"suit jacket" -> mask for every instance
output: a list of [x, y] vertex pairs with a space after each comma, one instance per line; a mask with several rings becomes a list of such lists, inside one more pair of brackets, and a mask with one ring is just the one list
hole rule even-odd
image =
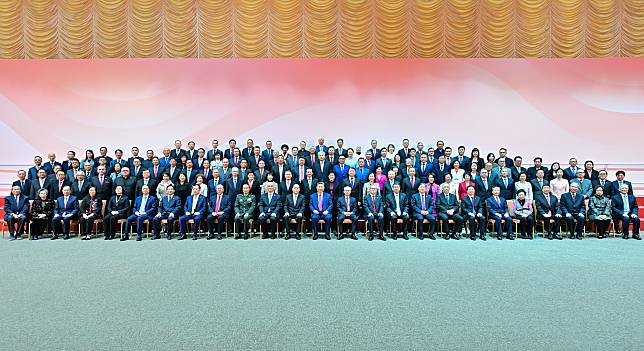
[[83, 199], [88, 195], [89, 189], [91, 185], [91, 180], [86, 178], [83, 182], [82, 186], [78, 186], [80, 185], [78, 180], [77, 180], [73, 182], [71, 187], [72, 195], [79, 199]]
[[[223, 212], [229, 216], [233, 206], [233, 202], [229, 196], [222, 194], [221, 196], [220, 203], [219, 212]], [[217, 193], [212, 193], [209, 200], [208, 205], [208, 212], [215, 212], [217, 200]]]
[[[513, 167], [514, 166], [514, 162], [513, 159], [510, 158], [506, 156], [505, 158], [504, 156], [505, 162], [505, 164], [507, 168]], [[495, 161], [496, 164], [498, 164], [501, 158], [497, 158]]]
[[319, 179], [323, 180], [327, 180], [332, 168], [331, 163], [327, 160], [325, 160], [323, 167], [319, 162], [319, 161], [315, 163], [314, 168], [314, 173], [316, 178]]
[[227, 178], [225, 187], [226, 193], [226, 195], [228, 195], [233, 198], [242, 191], [242, 186], [244, 182], [239, 176], [237, 179], [236, 184], [236, 186], [234, 181], [233, 183], [233, 178], [232, 177], [228, 179]]
[[[152, 216], [156, 214], [158, 208], [157, 203], [157, 198], [149, 194], [145, 205], [145, 212], [148, 216]], [[134, 205], [132, 209], [132, 213], [139, 211], [143, 198], [143, 196], [138, 196], [135, 200]]]
[[547, 179], [548, 173], [548, 168], [544, 167], [546, 166], [541, 166], [538, 170], [536, 167], [532, 166], [532, 167], [527, 168], [526, 173], [527, 179], [531, 181], [532, 180], [536, 178], [536, 174], [539, 169], [544, 171], [544, 179]]
[[219, 149], [211, 149], [210, 151], [209, 149], [206, 155], [206, 158], [211, 161], [215, 159], [215, 155], [218, 154], [220, 155], [220, 159], [223, 159], [224, 157], [223, 152]]
[[[422, 199], [419, 193], [415, 193], [411, 198], [411, 207], [414, 212], [418, 214], [423, 210], [423, 204]], [[429, 212], [431, 214], [434, 209], [434, 205], [433, 200], [431, 195], [425, 195], [424, 200], [425, 198], [424, 205], [425, 205], [424, 210]]]
[[178, 164], [179, 162], [180, 164], [180, 160], [183, 155], [186, 155], [186, 150], [182, 149], [177, 150], [176, 148], [172, 148], [170, 152], [170, 157], [176, 159]]
[[76, 197], [72, 195], [70, 195], [67, 202], [66, 207], [64, 201], [64, 196], [59, 197], [56, 202], [56, 206], [54, 211], [54, 215], [63, 215], [63, 213], [71, 214], [72, 217], [78, 215], [79, 206], [78, 201]]
[[298, 183], [293, 179], [291, 179], [289, 186], [286, 185], [286, 181], [282, 181], [278, 186], [278, 193], [281, 195], [282, 199], [287, 195], [290, 195], [292, 192], [293, 185]]
[[[533, 193], [537, 194], [542, 192], [542, 190], [538, 180], [535, 178], [529, 181], [532, 187], [533, 191]], [[544, 177], [542, 180], [542, 186], [545, 185], [549, 185], [549, 181]]]
[[208, 185], [208, 194], [215, 194], [216, 192], [216, 187], [220, 184], [224, 186], [224, 193], [226, 192], [226, 188], [227, 182], [221, 177], [219, 177], [215, 182], [215, 178], [211, 178], [208, 182], [207, 187]]
[[392, 194], [393, 192], [393, 186], [394, 185], [398, 182], [401, 186], [401, 192], [403, 192], [403, 189], [402, 184], [395, 179], [394, 180], [394, 184], [391, 183], [391, 182], [388, 178], [385, 183], [383, 185], [382, 195], [384, 200], [386, 201], [388, 194]]
[[598, 179], [599, 173], [599, 171], [593, 169], [591, 172], [588, 172], [588, 170], [585, 170], [585, 177], [583, 178], [590, 180], [591, 182]]
[[272, 197], [269, 202], [268, 193], [264, 193], [266, 194], [261, 195], [260, 199], [259, 208], [260, 213], [265, 213], [269, 215], [272, 213], [277, 213], [279, 216], [279, 209], [281, 208], [280, 199], [280, 195], [274, 192]]
[[492, 196], [492, 193], [493, 183], [488, 177], [487, 179], [487, 183], [488, 185], [486, 189], [483, 179], [480, 178], [475, 182], [476, 186], [476, 194], [483, 199], [487, 199]]
[[[611, 192], [614, 196], [615, 195], [620, 193], [619, 186], [620, 188], [619, 181], [617, 180], [611, 182], [613, 187]], [[628, 193], [629, 195], [633, 195], [633, 190], [631, 182], [629, 181], [624, 180], [622, 183], [628, 185]]]
[[459, 207], [458, 200], [456, 196], [452, 193], [448, 193], [448, 198], [446, 198], [444, 194], [440, 193], [441, 194], [437, 194], [436, 201], [436, 206], [439, 214], [441, 213], [445, 213], [449, 210], [455, 210], [454, 214], [458, 213]]
[[162, 197], [160, 201], [158, 213], [163, 215], [173, 213], [176, 219], [181, 211], [181, 200], [179, 196], [173, 195], [171, 200], [167, 195]]
[[228, 160], [231, 161], [233, 157], [234, 151], [234, 149], [232, 149], [228, 148], [224, 150], [224, 158], [230, 159]]
[[171, 181], [175, 184], [177, 183], [179, 178], [179, 174], [181, 173], [181, 168], [177, 166], [173, 170], [169, 165], [167, 169], [166, 167], [166, 172], [167, 172], [169, 176]]
[[[399, 204], [401, 213], [409, 213], [409, 206], [408, 201], [409, 197], [405, 193], [401, 192], [399, 194]], [[396, 203], [394, 193], [389, 193], [386, 197], [386, 213], [396, 212]]]
[[305, 205], [305, 198], [303, 194], [298, 194], [296, 202], [294, 202], [292, 193], [284, 198], [283, 207], [284, 213], [289, 213], [289, 215], [295, 215], [304, 213]]
[[259, 167], [259, 161], [260, 161], [264, 160], [261, 154], [256, 158], [255, 155], [250, 155], [247, 159], [248, 163], [248, 167], [254, 171], [256, 171]]
[[19, 186], [21, 189], [21, 194], [29, 198], [30, 197], [31, 187], [31, 181], [30, 179], [26, 179], [22, 182], [19, 180], [17, 180], [12, 183], [12, 187], [15, 186]]
[[[510, 167], [510, 175], [514, 182], [517, 182], [519, 179], [519, 174], [522, 172], [526, 172], [526, 168], [521, 166], [521, 167], [518, 168], [514, 166]], [[526, 177], [527, 179], [527, 175], [526, 173]]]
[[[331, 196], [328, 193], [324, 192], [322, 194], [322, 211], [319, 212], [322, 212], [327, 211], [330, 213], [333, 207], [333, 204], [331, 200]], [[312, 211], [316, 210], [319, 211], [318, 193], [315, 191], [310, 195], [309, 200], [309, 209]]]
[[218, 168], [220, 176], [222, 179], [226, 180], [232, 176], [232, 167], [229, 166], [226, 170], [222, 167], [220, 167]]
[[[49, 181], [45, 182], [45, 187], [49, 192], [48, 198], [53, 199], [58, 199], [58, 197], [62, 196], [62, 189], [66, 186], [71, 186], [71, 183], [66, 180], [63, 180], [62, 184], [63, 185], [59, 186], [59, 180]], [[30, 193], [30, 199], [34, 199], [38, 198], [38, 192], [40, 189], [40, 185], [39, 180], [33, 180], [32, 183], [32, 187]]]
[[450, 173], [451, 167], [445, 163], [443, 171], [441, 172], [440, 168], [440, 164], [437, 163], [433, 168], [433, 173], [435, 177], [435, 182], [439, 184], [443, 183], [445, 178], [444, 175], [448, 173]]
[[72, 181], [76, 180], [76, 173], [84, 171], [80, 168], [75, 170], [71, 168], [66, 171], [66, 179], [70, 182], [74, 182]]
[[356, 176], [362, 184], [368, 180], [368, 176], [371, 172], [371, 170], [365, 165], [365, 167], [364, 168], [356, 167]]
[[[157, 181], [151, 178], [149, 178], [147, 184], [150, 190], [150, 195], [151, 195], [156, 197], [156, 191]], [[136, 185], [135, 196], [138, 196], [137, 197], [142, 195], [142, 187], [144, 184], [144, 179], [141, 179], [137, 181]]]
[[382, 169], [382, 173], [386, 175], [391, 168], [392, 161], [388, 158], [385, 158], [383, 161], [382, 157], [378, 157], [378, 158], [376, 161], [376, 168], [379, 167], [383, 168]]
[[301, 188], [301, 193], [306, 196], [305, 197], [305, 202], [308, 198], [308, 196], [316, 192], [316, 185], [318, 181], [317, 179], [313, 177], [309, 182], [309, 179], [305, 178], [303, 180], [300, 184]]
[[199, 170], [198, 169], [193, 167], [189, 173], [190, 173], [188, 176], [188, 170], [187, 168], [182, 170], [181, 173], [182, 173], [185, 175], [186, 175], [187, 182], [190, 184], [194, 184], [196, 177], [199, 172]]
[[162, 173], [167, 169], [159, 164], [157, 167], [156, 175], [155, 177], [154, 165], [149, 165], [151, 166], [147, 168], [150, 172], [150, 177], [154, 179], [158, 182], [162, 180]]
[[507, 205], [507, 201], [501, 196], [499, 196], [499, 204], [492, 195], [486, 201], [486, 206], [490, 219], [495, 219], [499, 218], [495, 215], [499, 214], [502, 216], [509, 215], [509, 210]]
[[423, 164], [419, 164], [416, 170], [416, 176], [420, 177], [423, 183], [425, 183], [428, 181], [428, 177], [430, 173], [433, 173], [433, 166], [434, 165], [429, 162], [425, 163], [424, 171], [422, 165]]
[[399, 150], [398, 151], [397, 153], [400, 157], [401, 161], [405, 162], [404, 161], [405, 159], [409, 157], [409, 152], [411, 149], [412, 148], [408, 148], [406, 152], [404, 148]]
[[118, 177], [114, 180], [113, 185], [113, 192], [115, 195], [115, 190], [118, 185], [121, 185], [123, 188], [123, 195], [127, 196], [130, 200], [131, 199], [135, 198], [136, 183], [136, 179], [132, 176], [128, 176], [127, 180], [123, 177]]
[[96, 197], [92, 199], [88, 196], [83, 198], [83, 202], [79, 202], [79, 215], [86, 214], [94, 214], [94, 218], [101, 218], [102, 216], [103, 204], [102, 200]]
[[504, 181], [502, 177], [498, 177], [500, 178], [495, 179], [494, 186], [496, 186], [500, 187], [500, 196], [506, 199], [513, 199], [514, 197], [514, 190], [515, 188], [513, 180], [509, 177], [508, 178], [508, 183], [506, 188]]
[[141, 161], [141, 167], [142, 167], [144, 159], [142, 157], [138, 156], [136, 157], [129, 157], [128, 160], [128, 165], [132, 174], [135, 167], [133, 161], [134, 163], [134, 159], [137, 159]]
[[28, 179], [32, 180], [36, 180], [38, 171], [42, 168], [43, 169], [48, 173], [46, 174], [51, 174], [51, 172], [46, 168], [42, 165], [39, 167], [33, 166], [29, 168], [28, 173]]
[[451, 158], [450, 163], [450, 167], [452, 167], [455, 161], [459, 160], [460, 164], [460, 168], [466, 171], [466, 172], [470, 171], [471, 167], [471, 162], [470, 158], [466, 156], [462, 156], [460, 161], [458, 155], [456, 156]]
[[264, 183], [267, 179], [268, 174], [271, 173], [269, 169], [265, 168], [263, 170], [257, 169], [253, 172], [255, 175], [255, 180], [256, 180], [260, 183]]
[[[573, 170], [569, 167], [563, 169], [564, 171], [564, 173], [563, 178], [569, 180], [569, 181], [574, 178], [576, 178], [576, 170]], [[582, 169], [578, 167], [577, 167], [576, 169]]]
[[[624, 211], [624, 202], [621, 193], [613, 196], [611, 203], [611, 209], [615, 217], [622, 218]], [[628, 199], [629, 209], [628, 214], [629, 216], [633, 214], [638, 215], [639, 211], [637, 202], [635, 197], [631, 194], [627, 195]]]
[[111, 214], [112, 211], [118, 211], [120, 215], [127, 215], [130, 208], [130, 204], [128, 196], [121, 196], [118, 200], [116, 194], [109, 199], [107, 210], [105, 214]]
[[336, 148], [335, 150], [335, 154], [339, 157], [341, 156], [348, 157], [348, 149], [343, 147], [344, 148]]
[[574, 183], [578, 184], [579, 188], [579, 192], [587, 197], [591, 196], [593, 192], [593, 189], [591, 181], [587, 179], [583, 179], [583, 181], [580, 181], [579, 178], [574, 178], [569, 181], [570, 186]]
[[316, 154], [320, 152], [325, 152], [323, 153], [328, 154], [328, 147], [325, 145], [319, 145], [319, 144], [315, 146], [315, 148]]
[[381, 198], [380, 195], [375, 194], [375, 202], [374, 204], [374, 200], [370, 194], [365, 196], [364, 197], [364, 202], [363, 207], [366, 215], [371, 214], [376, 215], [379, 213], [384, 213], [383, 209], [384, 209], [383, 203]]
[[273, 174], [273, 179], [278, 183], [279, 183], [285, 180], [284, 175], [287, 170], [289, 170], [286, 164], [283, 164], [282, 167], [282, 171], [280, 176], [279, 166], [277, 165], [273, 168], [271, 170]]
[[337, 199], [336, 206], [338, 213], [346, 212], [350, 212], [355, 215], [357, 212], [357, 202], [356, 198], [350, 196], [349, 199], [349, 210], [347, 210], [347, 204], [346, 197], [343, 195]]
[[336, 164], [333, 169], [333, 173], [335, 173], [336, 179], [338, 182], [342, 183], [344, 179], [348, 176], [348, 172], [350, 168], [349, 166], [345, 164], [341, 168], [340, 164]]
[[553, 215], [557, 214], [561, 214], [557, 197], [551, 193], [548, 193], [549, 203], [543, 192], [539, 191], [540, 192], [535, 192], [535, 203], [537, 210], [538, 215], [542, 215], [549, 212]]
[[264, 160], [268, 160], [273, 159], [273, 149], [269, 150], [270, 149], [264, 149], [261, 154], [264, 159]]
[[[611, 181], [605, 180], [603, 186], [604, 193], [603, 191], [604, 196], [610, 199], [611, 199], [614, 194], [613, 193], [613, 186]], [[593, 195], [595, 194], [596, 188], [602, 185], [600, 180], [598, 179], [597, 179], [592, 181], [593, 191]]]
[[96, 176], [91, 179], [91, 183], [96, 189], [96, 197], [102, 200], [109, 200], [112, 193], [112, 179], [108, 176], [104, 175], [103, 178], [103, 183], [100, 182], [99, 176]]
[[403, 181], [401, 190], [407, 194], [408, 196], [412, 196], [414, 194], [418, 192], [418, 188], [421, 183], [422, 183], [422, 179], [417, 178], [419, 177], [414, 177], [414, 183], [412, 186], [411, 182], [411, 178], [405, 178]]
[[465, 195], [461, 200], [460, 207], [460, 211], [463, 216], [467, 216], [469, 217], [468, 213], [474, 213], [483, 215], [483, 211], [482, 200], [481, 198], [475, 195], [472, 197], [472, 201], [468, 195]]
[[[208, 201], [206, 197], [202, 195], [198, 195], [197, 199], [197, 203], [194, 212], [198, 212], [202, 215], [206, 213], [207, 209], [207, 201]], [[192, 194], [190, 194], [187, 198], [184, 207], [184, 211], [187, 215], [187, 213], [191, 213], [192, 208], [194, 199]]]
[[27, 217], [29, 210], [29, 198], [21, 194], [18, 198], [18, 201], [16, 201], [16, 198], [12, 195], [5, 197], [4, 205], [4, 209], [5, 215], [9, 215], [16, 214], [23, 215]]
[[575, 215], [580, 213], [585, 215], [585, 204], [583, 196], [579, 191], [574, 198], [574, 200], [570, 192], [565, 193], [561, 196], [560, 203], [560, 209], [562, 214], [565, 215], [568, 213]]

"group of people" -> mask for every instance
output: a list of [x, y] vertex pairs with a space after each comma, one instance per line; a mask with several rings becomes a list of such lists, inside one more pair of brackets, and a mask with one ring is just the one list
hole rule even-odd
[[246, 238], [260, 227], [264, 238], [275, 238], [280, 225], [286, 239], [300, 239], [309, 226], [315, 240], [321, 235], [330, 241], [332, 229], [337, 229], [337, 239], [350, 238], [357, 240], [357, 224], [364, 220], [366, 238], [386, 240], [385, 232], [389, 232], [392, 239], [407, 238], [411, 230], [420, 238], [434, 239], [441, 231], [446, 239], [459, 239], [464, 229], [471, 240], [486, 239], [488, 224], [492, 226], [497, 239], [533, 238], [536, 222], [540, 223], [547, 239], [561, 239], [561, 226], [565, 225], [571, 239], [581, 239], [588, 222], [593, 223], [599, 239], [607, 236], [611, 221], [624, 238], [640, 239], [638, 209], [632, 186], [621, 169], [615, 173], [616, 180], [608, 180], [607, 170], [595, 170], [593, 161], [586, 161], [581, 168], [573, 157], [564, 169], [557, 161], [546, 168], [541, 157], [534, 157], [532, 167], [524, 168], [522, 156], [508, 157], [505, 147], [484, 157], [476, 147], [466, 156], [464, 146], [458, 146], [456, 154], [441, 141], [428, 148], [420, 141], [414, 148], [406, 138], [399, 149], [392, 144], [380, 148], [377, 140], [372, 140], [369, 148], [346, 147], [342, 138], [336, 140], [336, 146], [326, 145], [325, 138], [319, 138], [316, 145], [308, 147], [303, 140], [298, 146], [274, 148], [269, 140], [263, 149], [248, 138], [244, 147], [238, 147], [236, 140], [230, 139], [226, 148], [220, 148], [218, 140], [212, 140], [211, 148], [198, 148], [191, 140], [185, 150], [181, 140], [176, 140], [173, 148], [165, 148], [160, 158], [150, 149], [141, 157], [138, 147], [132, 147], [128, 159], [119, 148], [109, 157], [107, 147], [100, 147], [98, 156], [88, 149], [81, 161], [73, 151], [68, 151], [66, 160], [59, 162], [54, 153], [49, 153], [45, 162], [41, 156], [34, 156], [34, 165], [27, 170], [20, 170], [4, 203], [4, 225], [8, 226], [11, 240], [21, 239], [27, 229], [32, 240], [40, 239], [49, 227], [52, 239], [69, 238], [71, 228], [77, 221], [79, 236], [86, 240], [101, 227], [105, 240], [112, 240], [118, 232], [122, 241], [128, 240], [132, 230], [141, 241], [144, 232], [152, 232], [152, 239], [159, 239], [164, 228], [167, 239], [172, 239], [177, 222], [180, 240], [187, 239], [189, 231], [195, 241], [201, 228], [207, 228], [209, 239], [220, 239], [234, 228], [234, 239]]

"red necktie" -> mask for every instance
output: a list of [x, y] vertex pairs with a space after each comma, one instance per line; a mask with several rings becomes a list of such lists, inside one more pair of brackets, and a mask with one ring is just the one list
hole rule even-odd
[[375, 196], [372, 196], [372, 202], [374, 214], [376, 211], [377, 213], [375, 201]]
[[221, 195], [218, 195], [216, 203], [215, 212], [219, 212], [220, 205]]

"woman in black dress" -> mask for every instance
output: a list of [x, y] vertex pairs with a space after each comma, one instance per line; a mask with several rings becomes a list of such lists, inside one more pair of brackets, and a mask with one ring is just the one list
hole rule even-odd
[[38, 240], [43, 233], [48, 223], [50, 223], [53, 216], [53, 212], [55, 207], [55, 201], [52, 199], [48, 199], [48, 189], [40, 189], [38, 193], [38, 197], [34, 200], [31, 209], [30, 214], [32, 221], [32, 227], [30, 235], [30, 240]]
[[191, 190], [191, 186], [187, 181], [186, 175], [182, 172], [179, 176], [177, 183], [175, 186], [175, 194], [181, 199], [182, 205], [182, 209], [184, 205], [185, 205], [187, 197], [189, 196]]

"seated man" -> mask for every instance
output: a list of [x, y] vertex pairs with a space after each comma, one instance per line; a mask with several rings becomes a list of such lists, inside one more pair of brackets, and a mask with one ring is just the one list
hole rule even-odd
[[[248, 234], [250, 229], [250, 225], [256, 205], [255, 196], [250, 193], [250, 186], [247, 184], [242, 184], [241, 193], [236, 195], [234, 205], [234, 209], [235, 215], [234, 219], [237, 231], [235, 239], [239, 239], [243, 236], [244, 240], [248, 240]], [[242, 232], [242, 221], [243, 223], [243, 235]]]
[[171, 241], [175, 220], [179, 219], [179, 214], [181, 210], [181, 199], [177, 196], [174, 195], [175, 189], [173, 185], [166, 186], [167, 195], [162, 197], [158, 211], [153, 220], [154, 234], [152, 239], [160, 239], [161, 222], [165, 219], [167, 222], [166, 232], [167, 230], [167, 239]]
[[367, 235], [369, 241], [372, 241], [375, 235], [374, 221], [377, 221], [379, 229], [379, 239], [385, 241], [386, 239], [384, 236], [384, 222], [383, 205], [381, 197], [377, 193], [380, 187], [376, 184], [372, 184], [369, 189], [369, 194], [363, 199], [364, 203], [364, 207], [365, 213], [370, 231]]
[[[70, 226], [70, 222], [77, 217], [79, 207], [77, 198], [71, 195], [71, 187], [67, 185], [63, 187], [63, 195], [57, 199], [52, 222], [53, 233], [52, 240], [58, 239], [58, 234], [62, 232], [65, 240], [69, 238]], [[61, 220], [63, 224], [61, 229]]]
[[434, 232], [435, 230], [435, 216], [432, 214], [434, 207], [433, 199], [431, 195], [426, 194], [425, 188], [425, 184], [421, 183], [418, 188], [418, 193], [414, 194], [411, 199], [411, 207], [414, 212], [414, 218], [417, 222], [418, 234], [418, 238], [422, 241], [424, 236], [423, 231], [423, 220], [429, 220], [429, 237], [431, 240], [435, 240]]
[[126, 225], [120, 241], [124, 241], [129, 240], [129, 232], [132, 222], [136, 222], [137, 234], [137, 241], [142, 241], [143, 228], [145, 220], [152, 220], [152, 216], [156, 213], [157, 209], [156, 198], [150, 195], [150, 190], [147, 185], [142, 187], [142, 195], [136, 198], [133, 207], [134, 213], [127, 218]]
[[21, 237], [24, 231], [24, 226], [28, 216], [29, 210], [29, 201], [27, 197], [21, 194], [21, 189], [20, 185], [13, 185], [11, 189], [12, 195], [5, 197], [4, 206], [5, 215], [3, 220], [8, 224], [10, 236], [10, 240], [15, 240]]
[[409, 207], [407, 194], [400, 191], [401, 189], [400, 183], [395, 182], [392, 188], [392, 193], [388, 194], [386, 200], [386, 211], [389, 215], [390, 227], [393, 228], [392, 238], [397, 241], [398, 231], [397, 222], [400, 218], [403, 222], [403, 239], [408, 240], [409, 219], [408, 208]]
[[[437, 195], [436, 199], [436, 203], [438, 219], [441, 221], [446, 241], [450, 238], [457, 240], [460, 238], [460, 233], [463, 219], [458, 212], [459, 206], [457, 196], [450, 192], [450, 186], [444, 183], [441, 187], [441, 194]], [[451, 218], [454, 223], [450, 231], [449, 222]]]
[[637, 240], [641, 240], [639, 233], [640, 221], [638, 214], [638, 205], [634, 196], [628, 193], [629, 191], [629, 184], [622, 184], [619, 190], [619, 194], [613, 196], [611, 203], [613, 217], [621, 220], [623, 237], [625, 239], [629, 239], [629, 225], [633, 223], [633, 232], [632, 237]]
[[543, 185], [541, 192], [536, 193], [535, 199], [537, 210], [537, 219], [542, 220], [544, 224], [544, 232], [548, 234], [548, 239], [551, 240], [554, 238], [561, 240], [562, 239], [559, 233], [562, 216], [557, 197], [550, 192], [550, 185]]
[[258, 218], [259, 222], [263, 224], [263, 238], [268, 238], [275, 239], [276, 225], [279, 219], [280, 200], [280, 196], [275, 193], [275, 182], [266, 182], [266, 193], [260, 196], [259, 210], [260, 212]]
[[215, 221], [217, 221], [217, 240], [222, 240], [222, 233], [225, 229], [225, 224], [229, 221], [230, 211], [232, 206], [232, 202], [228, 196], [224, 194], [224, 186], [221, 184], [217, 184], [216, 191], [210, 198], [209, 203], [209, 207], [211, 211], [207, 218], [209, 234], [206, 240], [211, 240], [214, 236]]
[[285, 240], [291, 239], [291, 220], [295, 220], [295, 236], [297, 240], [301, 239], [300, 231], [304, 214], [305, 206], [305, 198], [300, 192], [300, 185], [296, 183], [292, 186], [292, 194], [284, 196], [284, 227], [286, 231]]
[[309, 204], [309, 208], [311, 212], [311, 218], [313, 230], [313, 240], [317, 240], [318, 236], [318, 223], [321, 219], [325, 225], [325, 239], [330, 241], [330, 226], [332, 218], [331, 212], [333, 206], [330, 195], [324, 191], [324, 182], [318, 182], [316, 186], [316, 192], [310, 195]]
[[343, 189], [343, 196], [339, 197], [337, 201], [337, 206], [338, 214], [337, 218], [338, 228], [338, 240], [343, 239], [344, 235], [343, 233], [344, 229], [343, 221], [346, 219], [351, 219], [351, 232], [350, 237], [355, 240], [357, 240], [356, 231], [356, 227], [358, 218], [356, 214], [357, 210], [357, 200], [353, 197], [351, 195], [352, 190], [351, 186], [345, 186]]
[[197, 240], [197, 233], [199, 229], [202, 216], [206, 213], [206, 205], [207, 201], [205, 196], [200, 195], [200, 186], [196, 184], [192, 186], [192, 194], [186, 200], [184, 208], [184, 214], [179, 218], [180, 228], [180, 236], [178, 240], [182, 240], [187, 239], [186, 231], [187, 223], [190, 219], [194, 220], [192, 240]]
[[514, 240], [513, 233], [512, 221], [509, 214], [509, 211], [506, 200], [500, 196], [500, 186], [494, 186], [492, 190], [492, 196], [486, 200], [486, 205], [489, 217], [489, 219], [495, 220], [494, 224], [494, 228], [497, 234], [497, 239], [502, 241], [503, 235], [503, 227], [505, 224], [507, 233], [506, 237], [510, 240]]
[[[561, 212], [567, 223], [570, 240], [575, 238], [574, 232], [576, 231], [576, 239], [582, 240], [583, 229], [585, 224], [585, 218], [586, 208], [583, 195], [579, 194], [579, 187], [578, 183], [572, 183], [570, 186], [570, 191], [561, 195], [560, 206]], [[575, 229], [575, 220], [576, 222], [576, 230]]]
[[460, 206], [461, 213], [464, 219], [467, 223], [469, 227], [471, 240], [476, 240], [476, 230], [478, 225], [480, 239], [486, 241], [485, 228], [485, 218], [483, 214], [483, 210], [482, 201], [479, 197], [475, 195], [475, 187], [471, 185], [466, 188], [467, 195], [462, 198]]

